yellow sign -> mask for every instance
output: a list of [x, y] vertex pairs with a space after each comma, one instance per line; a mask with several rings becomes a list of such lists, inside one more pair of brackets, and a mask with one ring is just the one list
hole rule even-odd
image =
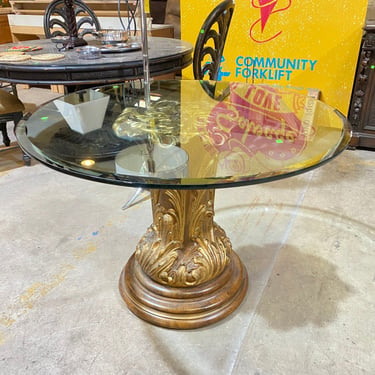
[[[286, 0], [237, 0], [224, 51], [219, 80], [273, 84], [305, 92], [309, 89], [318, 89], [321, 93], [321, 99], [347, 115], [349, 105], [367, 7], [367, 0], [320, 0], [308, 1]], [[205, 1], [191, 0], [181, 2], [181, 25], [182, 39], [195, 43], [200, 29], [207, 16], [221, 0], [209, 0]], [[193, 78], [192, 68], [190, 67], [183, 71], [183, 78]]]

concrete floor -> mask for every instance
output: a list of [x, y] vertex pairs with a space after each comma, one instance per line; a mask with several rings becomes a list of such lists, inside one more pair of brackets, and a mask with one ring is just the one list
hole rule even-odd
[[[0, 374], [131, 374], [225, 375], [348, 374], [375, 374], [375, 152], [361, 150], [347, 151], [323, 167], [302, 175], [272, 183], [217, 191], [216, 220], [226, 231], [235, 249], [247, 267], [249, 278], [248, 294], [241, 306], [227, 319], [203, 329], [184, 331], [168, 330], [153, 326], [137, 318], [127, 309], [118, 292], [118, 280], [122, 269], [151, 220], [150, 201], [145, 201], [124, 212], [120, 207], [133, 193], [133, 189], [96, 183], [61, 174], [35, 162], [29, 168], [22, 165], [20, 151], [14, 150], [0, 154], [0, 191], [2, 211], [0, 235]], [[43, 91], [32, 100], [42, 100]], [[34, 94], [21, 92], [24, 98]]]

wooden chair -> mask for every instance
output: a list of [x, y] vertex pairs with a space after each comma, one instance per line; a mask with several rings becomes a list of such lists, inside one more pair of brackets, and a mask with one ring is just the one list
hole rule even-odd
[[[15, 127], [20, 120], [21, 120], [23, 116], [23, 112], [25, 108], [22, 102], [14, 95], [8, 92], [4, 89], [0, 89], [0, 130], [2, 134], [3, 142], [8, 148], [10, 145], [10, 140], [7, 131], [7, 122], [12, 121]], [[23, 155], [23, 159], [26, 165], [30, 165], [30, 157], [24, 154]], [[1, 150], [8, 150], [5, 148]]]
[[[69, 23], [69, 15], [67, 11], [66, 4], [67, 0], [53, 0], [49, 4], [47, 7], [43, 18], [44, 30], [46, 38], [69, 35], [69, 27], [72, 27]], [[85, 35], [90, 34], [101, 29], [100, 24], [93, 10], [81, 0], [68, 0], [74, 4], [72, 4], [76, 18], [77, 36], [82, 39]]]

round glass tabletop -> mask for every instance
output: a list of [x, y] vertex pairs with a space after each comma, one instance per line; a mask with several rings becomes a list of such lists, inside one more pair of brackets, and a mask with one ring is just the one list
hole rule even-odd
[[220, 188], [266, 182], [298, 174], [325, 163], [343, 151], [349, 142], [351, 132], [349, 123], [341, 113], [324, 103], [295, 91], [270, 86], [240, 83], [186, 80], [154, 81], [151, 85], [150, 105], [146, 105], [143, 88], [139, 81], [87, 89], [58, 98], [41, 107], [26, 120], [21, 121], [16, 128], [16, 134], [19, 144], [26, 153], [43, 163], [62, 172], [102, 182], [139, 187], [185, 189]]

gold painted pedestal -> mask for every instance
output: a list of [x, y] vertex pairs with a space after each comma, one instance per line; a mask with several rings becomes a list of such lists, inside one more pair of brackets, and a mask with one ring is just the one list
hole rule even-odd
[[119, 284], [121, 294], [131, 311], [144, 320], [159, 326], [177, 329], [188, 329], [202, 327], [220, 320], [227, 316], [239, 306], [246, 294], [248, 282], [246, 270], [239, 257], [233, 252], [231, 244], [223, 229], [214, 222], [214, 190], [152, 190], [153, 223], [139, 242], [136, 251], [129, 260], [121, 275]]

